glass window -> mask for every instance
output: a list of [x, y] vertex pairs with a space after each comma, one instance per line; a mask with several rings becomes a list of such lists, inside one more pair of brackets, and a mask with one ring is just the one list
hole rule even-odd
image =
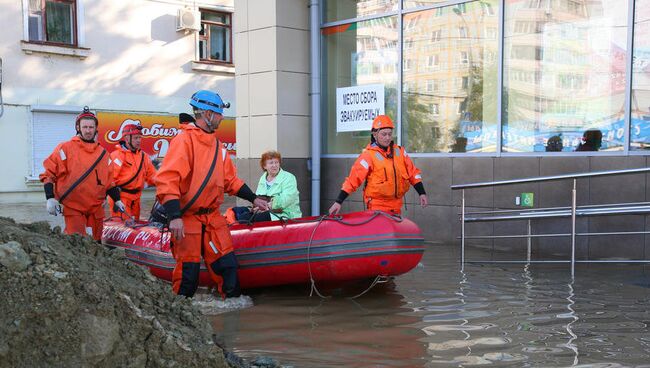
[[440, 114], [439, 109], [439, 104], [435, 103], [434, 103], [430, 105], [431, 113], [432, 115], [437, 116]]
[[432, 33], [431, 41], [433, 42], [437, 42], [441, 41], [442, 35], [442, 30], [440, 29], [436, 30], [435, 29]]
[[650, 149], [650, 0], [637, 0], [635, 6], [633, 62], [632, 73], [631, 118], [630, 141], [632, 150], [646, 150]]
[[460, 54], [460, 63], [463, 64], [469, 64], [469, 52], [467, 51], [460, 51], [459, 56]]
[[[321, 29], [323, 36], [322, 96], [323, 101], [322, 120], [324, 153], [335, 154], [344, 154], [359, 153], [369, 142], [370, 136], [369, 131], [359, 132], [336, 132], [336, 88], [373, 84], [384, 84], [385, 112], [396, 121], [397, 103], [398, 57], [398, 33], [396, 16], [392, 16], [325, 28]], [[411, 64], [407, 58], [403, 67], [417, 68], [416, 63]], [[370, 44], [382, 46], [377, 48], [369, 48]]]
[[55, 0], [33, 1], [29, 1], [28, 28], [29, 41], [36, 42], [41, 42], [70, 45], [76, 46], [76, 12], [75, 8], [76, 2], [73, 0]]
[[437, 90], [437, 87], [436, 80], [427, 80], [426, 87], [426, 91], [429, 92], [433, 92]]
[[[498, 17], [487, 16], [484, 4], [489, 3], [493, 10], [498, 8], [498, 0], [472, 2], [403, 15], [405, 24], [417, 16], [417, 22], [412, 29], [404, 29], [404, 42], [411, 41], [413, 46], [409, 53], [404, 52], [403, 66], [412, 58], [418, 58], [411, 68], [403, 70], [402, 111], [402, 144], [411, 152], [496, 152], [496, 117], [497, 63], [494, 57], [488, 57], [497, 53], [499, 41], [480, 36], [486, 27], [498, 27]], [[435, 49], [431, 47], [431, 33], [440, 29], [457, 30], [440, 39]], [[436, 60], [436, 68], [430, 68], [431, 60]]]
[[506, 0], [505, 19], [503, 115], [503, 152], [590, 151], [603, 150], [618, 151], [623, 149], [625, 108], [627, 17], [628, 0], [575, 1], [571, 0]]
[[323, 13], [324, 17], [324, 22], [330, 22], [348, 19], [354, 19], [397, 10], [398, 8], [398, 0], [325, 0]]
[[203, 61], [227, 63], [232, 63], [232, 56], [231, 49], [232, 45], [231, 34], [231, 14], [227, 13], [214, 12], [209, 10], [201, 9], [201, 29], [199, 32], [199, 59]]
[[432, 5], [432, 4], [444, 2], [449, 1], [447, 0], [403, 0], [403, 6], [405, 9]]
[[438, 67], [439, 65], [439, 55], [435, 54], [437, 55], [429, 55], [427, 59], [427, 65], [429, 69], [434, 69]]
[[461, 26], [459, 27], [458, 28], [458, 37], [461, 38], [467, 38], [468, 36], [467, 31], [467, 27]]
[[486, 16], [495, 16], [496, 14], [492, 5], [493, 4], [487, 3], [482, 3], [483, 9], [484, 12]]

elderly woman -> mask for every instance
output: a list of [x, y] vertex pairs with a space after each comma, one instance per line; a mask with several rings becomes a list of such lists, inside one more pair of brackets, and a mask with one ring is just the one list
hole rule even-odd
[[297, 188], [297, 182], [294, 175], [281, 169], [281, 156], [279, 152], [275, 151], [268, 151], [262, 154], [260, 161], [260, 165], [264, 172], [260, 178], [256, 192], [257, 195], [270, 197], [271, 203], [271, 220], [277, 220], [283, 218], [295, 218], [302, 217], [299, 205], [299, 192]]

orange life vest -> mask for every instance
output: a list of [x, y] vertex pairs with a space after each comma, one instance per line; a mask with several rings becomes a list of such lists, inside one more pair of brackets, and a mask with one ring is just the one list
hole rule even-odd
[[[145, 182], [150, 185], [155, 185], [154, 181], [155, 169], [148, 156], [140, 150], [133, 152], [120, 145], [116, 145], [116, 149], [111, 154], [111, 158], [115, 183], [119, 187], [124, 190], [131, 191], [140, 191], [144, 188]], [[143, 165], [136, 177], [135, 176], [140, 166]]]
[[388, 200], [397, 199], [401, 205], [401, 199], [409, 190], [410, 186], [421, 182], [421, 172], [413, 163], [402, 147], [395, 145], [385, 151], [375, 144], [369, 144], [353, 164], [349, 175], [343, 183], [342, 189], [349, 194], [355, 191], [365, 182], [364, 197], [365, 202], [372, 199]]
[[[222, 144], [214, 134], [209, 134], [192, 124], [180, 125], [181, 132], [170, 142], [170, 146], [162, 165], [155, 178], [157, 199], [162, 203], [176, 199], [180, 200], [181, 209], [185, 208], [200, 190], [199, 196], [183, 214], [185, 224], [187, 232], [195, 232], [200, 231], [201, 221], [207, 221], [207, 214], [218, 214], [220, 205], [224, 202], [224, 192], [234, 196], [245, 183], [237, 177], [237, 170]], [[210, 170], [211, 164], [215, 158], [215, 152], [217, 156], [213, 171], [205, 187], [201, 188]], [[219, 213], [219, 217], [225, 226], [225, 220]]]
[[[43, 163], [45, 171], [38, 176], [43, 184], [54, 183], [55, 196], [58, 200], [97, 160], [105, 149], [97, 143], [86, 143], [76, 136], [70, 140], [59, 144]], [[101, 161], [96, 165], [92, 172], [71, 191], [62, 202], [63, 205], [81, 212], [87, 212], [103, 205], [106, 197], [106, 191], [114, 186], [113, 175], [110, 165], [110, 156], [106, 153]]]

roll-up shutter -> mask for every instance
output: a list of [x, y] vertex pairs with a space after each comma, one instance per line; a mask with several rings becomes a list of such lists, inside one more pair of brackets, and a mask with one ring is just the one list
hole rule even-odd
[[33, 152], [32, 169], [32, 176], [36, 177], [44, 171], [43, 166], [43, 162], [47, 156], [51, 153], [58, 144], [71, 138], [75, 135], [74, 121], [77, 114], [71, 113], [47, 112], [33, 112], [32, 145]]

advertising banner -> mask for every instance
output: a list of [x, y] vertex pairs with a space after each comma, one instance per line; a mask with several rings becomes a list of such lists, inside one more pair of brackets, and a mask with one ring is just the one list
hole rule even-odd
[[385, 103], [384, 100], [384, 84], [371, 84], [358, 86], [337, 88], [336, 93], [336, 106], [337, 112], [336, 116], [337, 128], [337, 132], [368, 131], [372, 127], [372, 122], [376, 116], [384, 114]]
[[[177, 115], [157, 115], [133, 113], [113, 112], [100, 112], [97, 114], [99, 122], [98, 142], [110, 152], [114, 150], [119, 141], [124, 139], [123, 134], [123, 127], [134, 122], [139, 123], [143, 126], [141, 149], [153, 159], [159, 160], [164, 158], [167, 152], [171, 139], [175, 137], [179, 131], [179, 120]], [[231, 155], [236, 155], [236, 150], [235, 119], [229, 118], [225, 118], [221, 123], [217, 132], [217, 136], [228, 150]]]

